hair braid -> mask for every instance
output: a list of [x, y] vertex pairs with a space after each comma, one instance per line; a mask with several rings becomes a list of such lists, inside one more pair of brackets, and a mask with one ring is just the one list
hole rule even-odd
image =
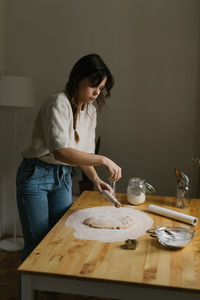
[[78, 143], [80, 139], [79, 140], [79, 136], [77, 130], [76, 131], [77, 120], [80, 110], [77, 104], [76, 103], [76, 99], [73, 97], [71, 100], [72, 109], [73, 113], [73, 121], [74, 137], [76, 142]]

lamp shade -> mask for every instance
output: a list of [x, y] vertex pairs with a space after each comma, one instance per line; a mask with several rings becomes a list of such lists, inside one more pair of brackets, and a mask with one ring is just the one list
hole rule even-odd
[[0, 105], [18, 107], [35, 107], [33, 83], [31, 79], [26, 77], [2, 75], [0, 78]]

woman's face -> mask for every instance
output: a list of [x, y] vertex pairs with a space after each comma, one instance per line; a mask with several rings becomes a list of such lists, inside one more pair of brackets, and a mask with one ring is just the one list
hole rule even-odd
[[105, 85], [107, 78], [106, 76], [99, 85], [94, 87], [91, 87], [87, 78], [83, 79], [79, 84], [77, 91], [77, 95], [78, 101], [81, 107], [84, 103], [91, 104], [96, 100], [96, 99], [99, 95], [103, 89]]

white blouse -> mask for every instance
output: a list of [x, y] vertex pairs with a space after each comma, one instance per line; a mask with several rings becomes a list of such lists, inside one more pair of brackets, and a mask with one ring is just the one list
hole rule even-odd
[[79, 142], [77, 143], [74, 138], [73, 119], [73, 112], [69, 101], [65, 94], [62, 92], [51, 96], [45, 101], [37, 113], [32, 126], [31, 135], [27, 145], [22, 152], [22, 155], [27, 158], [38, 158], [49, 163], [56, 164], [64, 164], [54, 159], [52, 152], [56, 150], [69, 147], [89, 153], [94, 153], [95, 149], [95, 137], [96, 119], [97, 115], [95, 106], [91, 104], [85, 105], [84, 110], [81, 110], [78, 116], [76, 126], [76, 130], [79, 136]]

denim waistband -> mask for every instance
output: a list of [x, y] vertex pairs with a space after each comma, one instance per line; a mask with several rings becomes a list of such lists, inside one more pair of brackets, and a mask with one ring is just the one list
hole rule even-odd
[[60, 184], [60, 178], [62, 177], [63, 173], [64, 175], [71, 174], [72, 170], [72, 168], [70, 165], [56, 164], [52, 164], [41, 160], [37, 158], [25, 158], [24, 157], [23, 162], [26, 163], [36, 166], [39, 166], [44, 168], [48, 170], [49, 169], [53, 169], [53, 171], [57, 184], [61, 185]]
[[62, 167], [67, 168], [71, 170], [73, 168], [69, 165], [59, 164], [52, 164], [41, 160], [37, 158], [23, 158], [23, 161], [35, 165], [47, 168], [52, 167], [56, 168], [56, 169], [60, 167]]

